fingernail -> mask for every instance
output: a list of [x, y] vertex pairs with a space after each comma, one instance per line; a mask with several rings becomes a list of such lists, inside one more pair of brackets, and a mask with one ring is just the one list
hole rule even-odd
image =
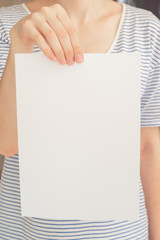
[[62, 65], [63, 64], [66, 64], [66, 59], [63, 57], [61, 60]]
[[74, 59], [72, 59], [74, 58], [70, 59], [66, 62], [69, 64], [73, 64], [74, 63]]
[[82, 62], [83, 60], [83, 59], [82, 55], [78, 55], [77, 54], [76, 59], [78, 62]]
[[52, 59], [50, 60], [56, 61], [57, 60], [54, 54], [52, 54], [50, 58]]

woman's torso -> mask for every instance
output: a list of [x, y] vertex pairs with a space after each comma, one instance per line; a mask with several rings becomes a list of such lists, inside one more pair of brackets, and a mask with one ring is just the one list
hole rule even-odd
[[[16, 239], [29, 239], [50, 239], [54, 240], [67, 239], [67, 240], [72, 239], [76, 240], [79, 239], [110, 239], [134, 240], [139, 239], [144, 240], [148, 240], [148, 220], [145, 205], [142, 185], [140, 178], [139, 203], [139, 221], [116, 221], [114, 220], [97, 222], [72, 220], [50, 220], [22, 217], [21, 216], [20, 191], [19, 178], [19, 168], [18, 153], [11, 157], [6, 157], [2, 174], [0, 197], [0, 239], [5, 239], [9, 240]], [[154, 18], [150, 12], [125, 5], [124, 12], [116, 37], [109, 51], [110, 53], [129, 52], [137, 51], [141, 53], [141, 111], [142, 113], [145, 106], [145, 99], [144, 94], [146, 91], [146, 86], [150, 68], [152, 64], [150, 53], [149, 21], [153, 26]], [[28, 14], [27, 10], [21, 5], [16, 5], [14, 6], [0, 9], [0, 40], [2, 44], [0, 50], [0, 76], [1, 78], [8, 55], [10, 42], [9, 31], [15, 23]], [[146, 120], [145, 116], [141, 115], [141, 127], [145, 126], [151, 120]], [[40, 50], [35, 45], [34, 52], [39, 52]]]

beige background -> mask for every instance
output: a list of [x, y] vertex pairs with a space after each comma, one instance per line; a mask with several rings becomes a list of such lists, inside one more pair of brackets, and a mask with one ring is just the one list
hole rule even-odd
[[0, 0], [0, 7], [5, 6], [7, 6], [17, 4], [23, 3], [25, 0]]

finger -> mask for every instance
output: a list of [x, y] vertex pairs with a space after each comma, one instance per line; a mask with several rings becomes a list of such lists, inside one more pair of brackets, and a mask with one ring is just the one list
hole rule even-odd
[[56, 58], [54, 53], [51, 48], [47, 43], [44, 38], [36, 28], [32, 28], [31, 30], [30, 28], [30, 38], [40, 49], [50, 60], [55, 61], [56, 61]]
[[57, 8], [56, 13], [58, 14], [56, 15], [60, 22], [62, 23], [66, 30], [69, 36], [74, 52], [75, 60], [78, 62], [82, 62], [84, 58], [82, 50], [80, 44], [79, 38], [75, 28], [72, 22], [67, 13], [63, 8], [61, 9]]
[[44, 39], [49, 43], [52, 50], [56, 56], [57, 59], [60, 64], [65, 64], [66, 62], [63, 50], [54, 31], [51, 28], [46, 21], [47, 21], [45, 16], [46, 12], [46, 10], [48, 14], [49, 8], [40, 10], [43, 12], [39, 12], [32, 14], [32, 16], [31, 18], [34, 23], [35, 26], [38, 30], [43, 36]]
[[54, 53], [51, 48], [50, 48], [45, 40], [38, 30], [36, 29], [34, 24], [33, 23], [32, 19], [29, 19], [25, 21], [24, 25], [26, 38], [27, 38], [31, 41], [37, 44], [37, 45], [48, 58], [54, 61], [56, 61], [56, 58]]
[[55, 32], [54, 31], [46, 21], [41, 24], [37, 26], [39, 31], [41, 32], [46, 40], [49, 44], [55, 54], [55, 55], [57, 59], [60, 64], [65, 64], [66, 62], [65, 55], [63, 49]]
[[52, 19], [48, 17], [48, 19], [47, 19], [49, 24], [52, 29], [54, 29], [54, 30], [56, 34], [60, 44], [64, 52], [64, 54], [66, 58], [68, 64], [71, 65], [74, 63], [74, 53], [72, 45], [68, 34], [64, 27], [59, 20], [55, 17], [54, 16], [54, 21], [50, 20]]

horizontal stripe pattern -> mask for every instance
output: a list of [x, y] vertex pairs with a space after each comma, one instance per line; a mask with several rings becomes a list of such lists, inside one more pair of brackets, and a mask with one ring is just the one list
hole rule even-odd
[[[34, 218], [21, 217], [20, 189], [19, 176], [19, 157], [18, 153], [13, 156], [5, 158], [5, 161], [2, 174], [2, 178], [0, 184], [0, 239], [5, 240], [14, 240], [12, 239], [24, 240], [40, 239], [47, 240], [72, 240], [103, 239], [114, 240], [118, 239], [127, 240], [148, 240], [148, 221], [142, 184], [139, 178], [139, 221], [99, 221], [59, 220], [50, 220]], [[160, 22], [151, 12], [130, 6], [126, 4], [126, 10], [123, 22], [115, 45], [111, 53], [128, 52], [137, 51], [141, 53], [141, 127], [160, 126]], [[13, 25], [29, 13], [22, 5], [13, 5], [15, 6], [0, 8], [0, 80], [4, 70], [8, 55], [10, 46], [10, 39], [9, 32]], [[34, 52], [40, 51], [35, 44]]]

